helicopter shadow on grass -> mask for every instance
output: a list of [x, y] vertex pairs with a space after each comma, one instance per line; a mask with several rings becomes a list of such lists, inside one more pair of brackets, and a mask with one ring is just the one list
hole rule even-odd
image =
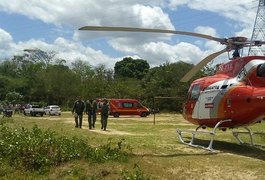
[[[217, 153], [228, 153], [235, 154], [239, 155], [253, 158], [265, 161], [265, 145], [258, 145], [252, 146], [248, 144], [241, 144], [223, 141], [215, 140], [213, 143], [213, 149], [220, 152]], [[209, 141], [208, 140], [204, 140], [198, 139], [196, 138], [194, 142], [195, 144], [199, 144], [207, 147], [209, 145]]]
[[210, 152], [206, 152], [204, 153], [182, 153], [166, 154], [147, 154], [137, 155], [135, 156], [146, 157], [157, 157], [170, 158], [174, 157], [187, 156], [203, 156], [216, 155], [216, 153]]
[[[259, 145], [251, 146], [247, 144], [240, 145], [240, 144], [222, 141], [215, 140], [213, 144], [213, 151], [204, 150], [200, 149], [205, 152], [200, 152], [180, 153], [180, 152], [172, 154], [143, 154], [139, 156], [144, 157], [167, 157], [165, 158], [184, 156], [206, 156], [219, 154], [224, 153], [229, 153], [238, 155], [257, 159], [265, 161], [265, 146]], [[209, 145], [209, 141], [207, 140], [203, 140], [195, 138], [193, 143], [203, 146], [207, 147]], [[192, 147], [188, 146], [190, 148], [194, 148], [196, 147]]]

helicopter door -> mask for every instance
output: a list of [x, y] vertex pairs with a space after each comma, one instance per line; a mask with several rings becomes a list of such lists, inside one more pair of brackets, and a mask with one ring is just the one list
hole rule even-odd
[[215, 89], [207, 91], [202, 91], [198, 101], [198, 119], [208, 119], [217, 118], [218, 116], [218, 106], [222, 97], [224, 97], [219, 93], [222, 92], [218, 89]]

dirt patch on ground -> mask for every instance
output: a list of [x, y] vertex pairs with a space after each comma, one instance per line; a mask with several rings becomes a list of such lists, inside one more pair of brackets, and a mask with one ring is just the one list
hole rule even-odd
[[[86, 129], [90, 131], [90, 132], [102, 134], [111, 135], [137, 135], [135, 134], [124, 131], [120, 131], [113, 129], [108, 129], [105, 131], [104, 131], [100, 129], [89, 129], [88, 127], [86, 119], [84, 122], [83, 120], [84, 125], [83, 123], [82, 129]], [[44, 119], [45, 119], [53, 121], [61, 121], [65, 123], [72, 124], [74, 125], [74, 119], [71, 117], [64, 117], [53, 116], [49, 117], [45, 117]]]
[[128, 132], [122, 131], [118, 131], [114, 129], [108, 129], [105, 131], [104, 131], [100, 129], [101, 130], [97, 129], [93, 129], [89, 131], [102, 134], [111, 135], [136, 135]]

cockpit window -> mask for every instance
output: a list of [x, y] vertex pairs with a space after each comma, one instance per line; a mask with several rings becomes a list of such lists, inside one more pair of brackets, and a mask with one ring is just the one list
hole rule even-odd
[[257, 76], [260, 77], [265, 77], [265, 63], [258, 65], [257, 68]]
[[199, 96], [200, 92], [200, 86], [201, 85], [197, 84], [193, 86], [191, 92], [191, 96], [189, 97], [193, 100], [197, 100]]

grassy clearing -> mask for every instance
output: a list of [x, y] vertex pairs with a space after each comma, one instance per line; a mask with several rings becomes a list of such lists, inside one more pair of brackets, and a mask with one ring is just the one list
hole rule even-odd
[[[212, 153], [201, 149], [197, 149], [180, 144], [176, 132], [176, 128], [185, 129], [193, 129], [195, 127], [184, 120], [180, 114], [157, 114], [155, 125], [153, 125], [153, 115], [146, 118], [134, 117], [109, 118], [108, 129], [106, 132], [100, 130], [100, 122], [98, 118], [95, 130], [89, 130], [85, 116], [82, 130], [74, 128], [74, 121], [70, 112], [64, 112], [61, 117], [54, 116], [34, 117], [29, 117], [21, 115], [14, 115], [12, 119], [0, 119], [3, 125], [13, 128], [18, 128], [22, 127], [30, 129], [37, 125], [41, 129], [54, 131], [60, 135], [70, 138], [74, 137], [78, 137], [85, 140], [90, 146], [95, 147], [106, 144], [109, 142], [118, 142], [122, 140], [131, 150], [131, 155], [128, 162], [120, 162], [110, 161], [102, 163], [93, 162], [89, 162], [82, 159], [66, 162], [52, 168], [44, 174], [40, 174], [36, 172], [22, 171], [10, 166], [3, 161], [0, 165], [0, 177], [3, 179], [13, 179], [19, 177], [22, 179], [41, 179], [45, 178], [54, 179], [136, 179], [229, 179], [265, 179], [265, 168], [265, 136], [259, 136], [255, 137], [255, 142], [264, 145], [257, 147], [252, 147], [239, 145], [233, 136], [230, 130], [225, 132], [219, 131], [215, 139], [213, 147], [216, 151]], [[265, 132], [265, 122], [251, 127], [252, 130]], [[204, 144], [208, 143], [206, 136], [201, 136], [197, 142]], [[247, 140], [244, 136], [242, 139]]]

